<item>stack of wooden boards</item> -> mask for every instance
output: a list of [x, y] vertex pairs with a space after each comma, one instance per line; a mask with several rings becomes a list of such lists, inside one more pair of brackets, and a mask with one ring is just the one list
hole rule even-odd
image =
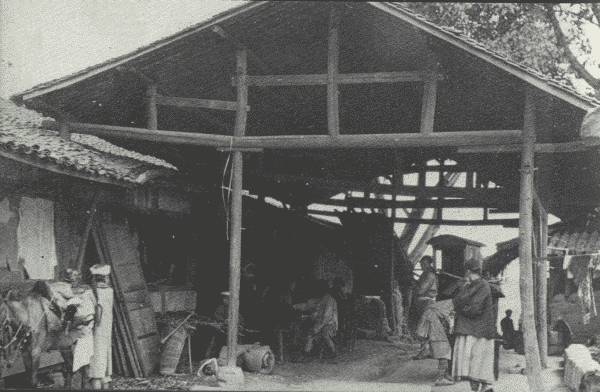
[[153, 310], [149, 300], [148, 291], [141, 266], [136, 233], [131, 230], [126, 218], [113, 215], [103, 214], [96, 219], [92, 232], [98, 255], [102, 263], [112, 264], [111, 278], [115, 293], [113, 333], [113, 359], [116, 372], [126, 377], [145, 377], [156, 372], [160, 357], [160, 339]]

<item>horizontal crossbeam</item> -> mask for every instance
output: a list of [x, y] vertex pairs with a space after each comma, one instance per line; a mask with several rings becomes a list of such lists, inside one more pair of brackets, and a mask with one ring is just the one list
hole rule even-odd
[[[589, 137], [584, 139], [571, 142], [555, 143], [536, 143], [533, 150], [537, 153], [569, 153], [586, 151], [600, 148], [600, 138], [593, 137]], [[517, 145], [511, 145], [507, 146], [477, 146], [461, 147], [457, 149], [457, 153], [462, 154], [491, 153], [493, 154], [520, 153], [521, 151], [521, 147]]]
[[252, 179], [269, 182], [275, 184], [295, 185], [299, 187], [304, 187], [308, 189], [320, 189], [335, 192], [355, 191], [360, 192], [364, 191], [368, 189], [371, 193], [391, 195], [394, 192], [400, 196], [435, 197], [485, 198], [492, 199], [506, 198], [506, 190], [499, 188], [470, 188], [435, 186], [401, 185], [399, 184], [394, 187], [392, 185], [380, 184], [371, 185], [365, 181], [361, 181], [341, 179], [330, 179], [282, 174], [263, 175], [256, 173], [250, 175]]
[[[202, 108], [220, 110], [237, 111], [237, 102], [233, 101], [227, 101], [195, 98], [173, 97], [158, 95], [156, 97], [156, 104], [159, 105], [181, 107]], [[247, 111], [251, 108], [247, 107]]]
[[[399, 218], [387, 218], [398, 223], [414, 223], [434, 225], [461, 226], [490, 226], [494, 225], [505, 226], [513, 226], [518, 223], [518, 219], [503, 219], [481, 220], [449, 220], [427, 219]], [[350, 213], [343, 211], [326, 211], [310, 209], [305, 212], [308, 214], [322, 216], [329, 216], [340, 217]], [[354, 215], [375, 215], [371, 214], [357, 212], [353, 212]]]
[[[424, 71], [402, 71], [398, 72], [355, 73], [344, 73], [335, 75], [335, 82], [339, 84], [388, 83], [417, 82], [428, 80], [443, 80], [443, 75]], [[246, 83], [250, 86], [258, 86], [262, 87], [273, 86], [296, 86], [319, 85], [327, 85], [328, 74], [291, 74], [289, 75], [249, 75]], [[232, 84], [236, 86], [236, 81], [232, 79]]]
[[[221, 147], [228, 147], [232, 149], [310, 149], [314, 150], [323, 149], [385, 149], [415, 147], [453, 147], [479, 145], [518, 144], [522, 142], [521, 131], [514, 130], [469, 131], [463, 132], [443, 132], [428, 134], [411, 133], [391, 134], [368, 134], [329, 136], [325, 135], [292, 135], [270, 136], [233, 136], [175, 131], [151, 130], [142, 128], [95, 124], [73, 122], [69, 124], [71, 132], [89, 134], [104, 137], [109, 137], [133, 140], [141, 140], [159, 143], [187, 145]], [[46, 125], [52, 125], [56, 130], [56, 124], [46, 121]]]

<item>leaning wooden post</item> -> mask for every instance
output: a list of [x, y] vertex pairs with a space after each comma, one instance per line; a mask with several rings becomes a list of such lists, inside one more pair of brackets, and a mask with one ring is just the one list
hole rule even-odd
[[536, 314], [537, 325], [538, 341], [540, 353], [541, 366], [547, 369], [548, 343], [547, 297], [547, 288], [548, 282], [547, 269], [548, 218], [548, 214], [541, 201], [538, 194], [534, 194], [537, 213], [539, 219], [536, 232], [535, 234], [538, 238], [539, 249], [538, 258], [535, 263], [536, 269], [536, 280], [537, 316]]
[[521, 169], [519, 229], [520, 289], [525, 351], [526, 371], [530, 392], [542, 392], [544, 388], [541, 371], [539, 350], [535, 327], [532, 270], [532, 222], [534, 157], [535, 125], [534, 103], [531, 90], [527, 89], [525, 95], [523, 131], [523, 142], [521, 158]]
[[[231, 210], [230, 255], [230, 266], [229, 287], [230, 297], [228, 321], [227, 352], [227, 365], [235, 368], [237, 360], [237, 347], [239, 312], [239, 301], [241, 270], [242, 213], [242, 198], [243, 152], [235, 149], [232, 160], [232, 195]], [[238, 107], [236, 113], [234, 136], [244, 136], [246, 126], [248, 97], [247, 82], [247, 54], [245, 50], [237, 50], [236, 55], [237, 101]]]
[[156, 84], [151, 84], [147, 86], [146, 95], [146, 106], [147, 124], [147, 128], [151, 130], [158, 130], [157, 99], [157, 88]]

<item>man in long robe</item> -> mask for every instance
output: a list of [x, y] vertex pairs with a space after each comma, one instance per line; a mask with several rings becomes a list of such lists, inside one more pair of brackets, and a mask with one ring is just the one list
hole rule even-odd
[[467, 379], [471, 382], [471, 390], [484, 392], [493, 391], [492, 386], [494, 379], [493, 365], [494, 361], [494, 339], [497, 335], [492, 293], [489, 283], [481, 277], [481, 261], [474, 259], [468, 259], [465, 264], [467, 282], [460, 289], [457, 295], [453, 298], [453, 302], [456, 315], [454, 330], [456, 337], [454, 344], [452, 373], [455, 378]]

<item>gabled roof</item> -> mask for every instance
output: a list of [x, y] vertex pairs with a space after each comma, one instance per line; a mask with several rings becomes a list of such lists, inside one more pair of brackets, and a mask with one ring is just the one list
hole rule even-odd
[[0, 98], [0, 157], [9, 159], [55, 172], [98, 182], [116, 183], [121, 185], [142, 184], [156, 177], [171, 176], [177, 172], [177, 168], [166, 161], [122, 148], [92, 135], [70, 134], [70, 140], [64, 140], [57, 132], [44, 128], [44, 120], [50, 119], [24, 107], [20, 107], [9, 101]]
[[[475, 56], [486, 61], [531, 85], [536, 87], [583, 110], [590, 110], [600, 105], [600, 100], [579, 93], [574, 89], [563, 82], [551, 78], [534, 69], [513, 61], [503, 54], [488, 48], [459, 31], [451, 28], [439, 26], [426, 20], [426, 18], [413, 12], [401, 4], [397, 3], [370, 2], [368, 4], [454, 46], [466, 51]], [[19, 94], [13, 98], [27, 100], [63, 88], [98, 74], [118, 67], [132, 60], [186, 37], [211, 27], [226, 20], [235, 18], [252, 10], [258, 10], [269, 2], [250, 2], [217, 15], [207, 20], [172, 35], [140, 48], [128, 54], [111, 59], [73, 74], [38, 85]]]

